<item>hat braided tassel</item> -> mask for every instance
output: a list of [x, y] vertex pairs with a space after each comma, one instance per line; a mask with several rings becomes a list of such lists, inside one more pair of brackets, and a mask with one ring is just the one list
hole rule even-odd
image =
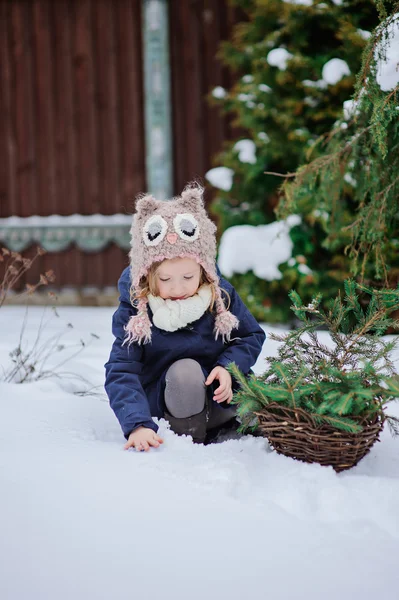
[[215, 318], [215, 325], [214, 327], [215, 339], [217, 339], [219, 335], [222, 337], [223, 342], [229, 342], [231, 337], [231, 333], [233, 329], [237, 329], [239, 325], [239, 321], [237, 317], [227, 310], [221, 296], [220, 290], [216, 290], [216, 302], [217, 314]]
[[127, 343], [129, 347], [134, 342], [145, 344], [151, 342], [151, 328], [152, 326], [148, 315], [147, 306], [147, 299], [140, 299], [137, 308], [138, 311], [136, 315], [131, 316], [127, 324], [124, 328], [126, 335], [123, 345]]

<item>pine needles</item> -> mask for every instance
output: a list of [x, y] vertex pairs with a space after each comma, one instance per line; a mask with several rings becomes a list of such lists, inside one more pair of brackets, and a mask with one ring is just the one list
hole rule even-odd
[[285, 197], [281, 200], [278, 210], [280, 218], [302, 210], [304, 206], [316, 208], [326, 216], [326, 228], [327, 237], [324, 244], [332, 252], [344, 247], [351, 260], [352, 272], [362, 280], [380, 279], [385, 286], [396, 285], [399, 269], [397, 257], [398, 238], [399, 182], [399, 123], [398, 118], [399, 84], [389, 90], [382, 86], [379, 77], [381, 68], [398, 26], [399, 14], [399, 2], [381, 2], [377, 4], [383, 20], [372, 34], [363, 54], [362, 67], [358, 74], [354, 98], [346, 103], [343, 118], [337, 121], [329, 134], [322, 137], [316, 146], [320, 154], [299, 169], [294, 180], [289, 176], [283, 186]]
[[[229, 371], [240, 383], [240, 390], [234, 397], [243, 430], [257, 428], [256, 413], [272, 403], [293, 409], [302, 409], [310, 415], [316, 424], [328, 424], [334, 428], [350, 433], [362, 432], [362, 426], [358, 423], [365, 418], [373, 419], [377, 412], [387, 419], [393, 433], [399, 433], [399, 420], [383, 414], [384, 406], [399, 396], [399, 377], [396, 373], [390, 356], [398, 341], [380, 338], [385, 331], [397, 329], [399, 324], [392, 314], [399, 310], [399, 289], [374, 290], [351, 280], [346, 280], [344, 297], [339, 296], [331, 301], [325, 311], [321, 306], [321, 296], [315, 297], [310, 305], [304, 306], [298, 294], [294, 290], [289, 294], [293, 304], [291, 308], [303, 325], [285, 335], [271, 335], [272, 339], [281, 342], [277, 357], [268, 357], [268, 368], [262, 376], [246, 378], [233, 363], [229, 367]], [[321, 330], [328, 331], [330, 338], [330, 343], [322, 343], [317, 332]]]

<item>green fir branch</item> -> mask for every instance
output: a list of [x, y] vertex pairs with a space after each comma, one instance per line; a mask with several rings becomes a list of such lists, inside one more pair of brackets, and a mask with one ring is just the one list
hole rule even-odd
[[386, 416], [385, 420], [387, 423], [389, 429], [392, 436], [398, 436], [399, 434], [399, 418], [398, 418], [394, 416]]
[[324, 415], [312, 415], [316, 423], [321, 424], [325, 423], [335, 428], [335, 429], [344, 431], [348, 433], [359, 433], [362, 431], [362, 427], [352, 419], [341, 417], [341, 418]]
[[[236, 393], [234, 399], [246, 424], [253, 422], [254, 415], [273, 402], [292, 409], [302, 408], [319, 424], [325, 423], [335, 428], [354, 433], [362, 430], [358, 420], [366, 419], [377, 413], [381, 415], [384, 406], [399, 397], [399, 376], [395, 371], [390, 355], [399, 342], [398, 337], [388, 341], [382, 339], [373, 332], [377, 322], [383, 330], [392, 320], [388, 315], [399, 310], [399, 289], [390, 290], [387, 294], [349, 280], [345, 286], [345, 294], [334, 302], [333, 307], [324, 310], [320, 305], [317, 309], [317, 320], [303, 320], [303, 325], [292, 332], [277, 336], [280, 343], [276, 356], [268, 357], [266, 371], [258, 377], [252, 376], [245, 378], [233, 364], [228, 369], [241, 385], [240, 391]], [[319, 338], [320, 322], [331, 336], [332, 345], [322, 344]], [[294, 294], [294, 310], [303, 305], [299, 296]], [[363, 309], [364, 298], [367, 294], [370, 298], [367, 309]], [[302, 307], [305, 313], [308, 307]]]

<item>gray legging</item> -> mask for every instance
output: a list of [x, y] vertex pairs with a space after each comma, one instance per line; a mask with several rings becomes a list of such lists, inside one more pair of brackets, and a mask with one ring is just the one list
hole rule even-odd
[[[172, 364], [166, 374], [165, 400], [166, 408], [171, 415], [177, 418], [186, 418], [202, 412], [205, 406], [206, 398], [206, 392], [205, 379], [200, 364], [196, 361], [192, 359], [181, 359]], [[224, 408], [220, 407], [215, 401], [210, 400], [210, 409], [209, 420], [207, 424], [207, 429], [211, 429], [219, 426], [230, 420], [236, 413], [234, 407]]]

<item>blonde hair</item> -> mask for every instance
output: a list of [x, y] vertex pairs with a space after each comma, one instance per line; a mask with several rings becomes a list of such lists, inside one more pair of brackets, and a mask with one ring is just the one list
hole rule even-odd
[[[138, 290], [131, 286], [130, 291], [130, 298], [132, 306], [136, 306], [139, 300], [146, 299], [149, 294], [156, 296], [160, 295], [157, 283], [157, 276], [159, 268], [163, 261], [159, 262], [156, 262], [151, 265], [146, 276], [142, 277], [140, 282]], [[209, 311], [212, 312], [214, 308], [216, 300], [216, 295], [215, 284], [209, 277], [204, 268], [200, 264], [200, 274], [199, 287], [204, 284], [208, 284], [211, 289], [211, 302], [209, 307]], [[222, 288], [220, 288], [222, 292], [224, 292], [228, 300], [227, 309], [229, 308], [231, 301], [230, 297], [227, 291]]]

